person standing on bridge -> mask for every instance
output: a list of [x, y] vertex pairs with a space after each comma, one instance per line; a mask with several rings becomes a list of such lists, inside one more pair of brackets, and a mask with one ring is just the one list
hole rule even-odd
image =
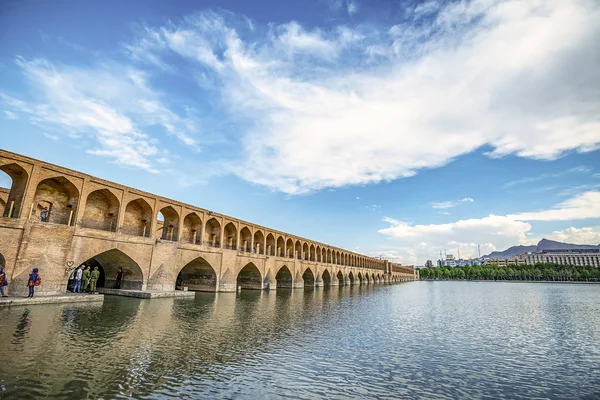
[[122, 268], [119, 268], [119, 269], [116, 276], [114, 287], [114, 289], [120, 289], [121, 287], [121, 283], [123, 279], [124, 275]]
[[97, 282], [100, 276], [100, 272], [98, 269], [98, 267], [94, 267], [94, 269], [91, 273], [90, 286], [90, 292], [94, 294], [94, 293], [98, 293], [96, 291], [96, 288]]
[[89, 266], [85, 266], [85, 268], [82, 273], [82, 283], [81, 292], [85, 292], [90, 282], [91, 274], [89, 268]]
[[8, 285], [5, 270], [4, 272], [4, 267], [0, 267], [0, 293], [2, 297], [8, 297], [5, 295], [4, 288], [4, 287]]
[[40, 218], [42, 222], [47, 222], [48, 220], [48, 209], [49, 208], [45, 207], [41, 210], [40, 214]]
[[38, 268], [33, 268], [32, 272], [29, 276], [29, 277], [27, 285], [29, 289], [29, 293], [28, 298], [33, 298], [34, 296], [34, 289], [35, 287], [40, 285], [41, 283], [41, 278], [38, 272], [39, 272]]
[[83, 264], [76, 269], [75, 274], [75, 285], [73, 291], [75, 293], [80, 293], [81, 291], [81, 286], [83, 271]]

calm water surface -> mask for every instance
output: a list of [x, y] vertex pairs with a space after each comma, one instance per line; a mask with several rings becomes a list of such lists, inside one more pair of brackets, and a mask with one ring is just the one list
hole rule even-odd
[[392, 286], [348, 287], [305, 291], [245, 292], [238, 294], [198, 294], [195, 299], [165, 299], [143, 300], [107, 296], [101, 305], [42, 305], [27, 307], [0, 308], [0, 398], [216, 398], [254, 399], [269, 398], [315, 399], [396, 398], [432, 399], [437, 398], [564, 398], [600, 399], [600, 285], [436, 282], [418, 282]]

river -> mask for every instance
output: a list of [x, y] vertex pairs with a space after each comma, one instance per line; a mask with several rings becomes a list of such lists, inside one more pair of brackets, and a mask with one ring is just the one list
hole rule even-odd
[[121, 398], [344, 399], [377, 398], [382, 399], [553, 398], [600, 398], [600, 285], [473, 282], [416, 282], [390, 286], [359, 286], [271, 292], [245, 291], [239, 294], [198, 293], [195, 299], [161, 299], [145, 300], [107, 296], [102, 304], [14, 306], [0, 309], [0, 399], [74, 398]]

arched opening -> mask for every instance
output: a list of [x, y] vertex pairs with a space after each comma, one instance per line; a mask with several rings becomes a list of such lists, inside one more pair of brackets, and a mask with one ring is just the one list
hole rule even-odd
[[326, 286], [330, 286], [331, 284], [331, 276], [328, 270], [327, 269], [323, 271], [322, 275], [323, 285]]
[[152, 219], [152, 209], [148, 203], [142, 198], [130, 201], [126, 206], [122, 229], [123, 234], [146, 237], [150, 237], [150, 223]]
[[341, 256], [339, 251], [336, 251], [336, 263], [337, 265], [341, 265]]
[[304, 243], [302, 247], [302, 259], [305, 260], [309, 260], [309, 248], [307, 243]]
[[317, 246], [315, 252], [315, 261], [318, 262], [322, 262], [322, 251], [320, 247], [321, 246]]
[[252, 235], [250, 229], [247, 227], [243, 227], [240, 231], [240, 250], [246, 252], [251, 252], [252, 250]]
[[217, 276], [213, 268], [206, 260], [201, 257], [198, 257], [185, 265], [179, 273], [175, 285], [175, 290], [183, 290], [186, 286], [189, 291], [207, 291], [212, 292], [216, 291], [217, 283]]
[[101, 189], [91, 192], [88, 196], [86, 202], [83, 219], [81, 223], [81, 227], [115, 232], [117, 227], [117, 222], [120, 203], [116, 196], [109, 189]]
[[357, 276], [358, 280], [358, 284], [363, 284], [363, 277], [361, 273], [362, 272], [358, 272]]
[[62, 177], [48, 178], [43, 180], [37, 185], [34, 203], [36, 206], [36, 215], [44, 222], [68, 225], [73, 225], [75, 220], [75, 214], [80, 191], [68, 180]]
[[371, 275], [371, 283], [377, 283], [376, 277], [374, 273], [372, 274]]
[[326, 261], [327, 263], [331, 263], [332, 259], [332, 254], [330, 249], [327, 249], [327, 257]]
[[289, 258], [294, 258], [294, 245], [292, 240], [290, 239], [289, 238], [286, 242], [286, 244], [285, 248], [287, 253], [286, 256]]
[[302, 246], [300, 241], [298, 239], [295, 244], [294, 250], [294, 254], [295, 258], [300, 259], [302, 259]]
[[349, 272], [348, 277], [351, 285], [354, 285], [355, 282], [355, 278], [352, 272]]
[[262, 232], [263, 231], [257, 230], [254, 235], [253, 238], [253, 249], [256, 254], [265, 254], [264, 241], [264, 236]]
[[311, 269], [307, 268], [304, 272], [302, 276], [304, 282], [304, 286], [307, 287], [314, 287], [315, 285], [315, 278], [313, 273]]
[[263, 280], [260, 272], [256, 266], [252, 263], [248, 263], [239, 273], [237, 279], [237, 287], [243, 289], [251, 289], [260, 290], [263, 288], [262, 285]]
[[273, 234], [269, 233], [267, 236], [266, 241], [266, 250], [265, 254], [272, 256], [276, 256], [276, 247], [275, 238]]
[[293, 279], [290, 271], [287, 266], [282, 266], [277, 273], [275, 278], [277, 283], [276, 287], [279, 288], [292, 288]]
[[223, 247], [227, 249], [236, 250], [237, 248], [237, 230], [235, 226], [232, 222], [230, 222], [225, 225], [224, 230], [224, 243], [225, 243]]
[[378, 273], [377, 277], [376, 282], [381, 284], [382, 282], [383, 284], [382, 279], [381, 274], [380, 276]]
[[[116, 282], [116, 278], [119, 268], [122, 268], [124, 274], [120, 286], [121, 289], [132, 290], [142, 290], [143, 282], [143, 274], [141, 269], [136, 262], [127, 255], [121, 251], [116, 249], [112, 249], [97, 255], [85, 261], [81, 265], [89, 266], [91, 271], [97, 266], [100, 272], [100, 277], [97, 282], [97, 288], [113, 288]], [[82, 287], [85, 285], [82, 282]]]
[[5, 268], [6, 266], [6, 261], [4, 256], [0, 252], [0, 268]]
[[162, 240], [177, 241], [178, 239], [179, 215], [175, 209], [171, 206], [166, 206], [160, 210], [157, 219], [159, 223], [162, 222], [162, 232], [160, 237]]
[[214, 218], [212, 218], [207, 221], [205, 229], [205, 244], [212, 247], [220, 247], [220, 233], [221, 227], [219, 222]]
[[22, 204], [28, 179], [28, 174], [22, 167], [15, 163], [0, 166], [0, 170], [4, 171], [12, 180], [6, 201], [3, 201], [4, 205], [0, 210], [3, 217], [12, 218], [18, 218], [21, 216], [22, 208]]
[[276, 246], [276, 255], [280, 257], [285, 257], [285, 242], [283, 238], [284, 237], [279, 236], [277, 237]]
[[191, 212], [184, 218], [183, 225], [183, 230], [181, 238], [182, 243], [197, 244], [201, 244], [202, 238], [202, 222], [199, 216], [195, 212]]
[[343, 286], [344, 284], [344, 277], [342, 272], [338, 270], [337, 277], [339, 285], [339, 286]]

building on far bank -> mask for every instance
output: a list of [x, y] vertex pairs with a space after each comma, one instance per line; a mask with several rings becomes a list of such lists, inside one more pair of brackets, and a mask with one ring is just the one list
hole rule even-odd
[[488, 265], [506, 267], [510, 265], [526, 265], [527, 261], [525, 257], [521, 256], [509, 258], [487, 258], [483, 260], [483, 265]]
[[600, 267], [600, 249], [578, 249], [574, 250], [547, 250], [537, 253], [528, 253], [521, 257], [526, 258], [527, 264], [532, 265], [538, 263], [552, 263], [560, 265], [587, 266]]

